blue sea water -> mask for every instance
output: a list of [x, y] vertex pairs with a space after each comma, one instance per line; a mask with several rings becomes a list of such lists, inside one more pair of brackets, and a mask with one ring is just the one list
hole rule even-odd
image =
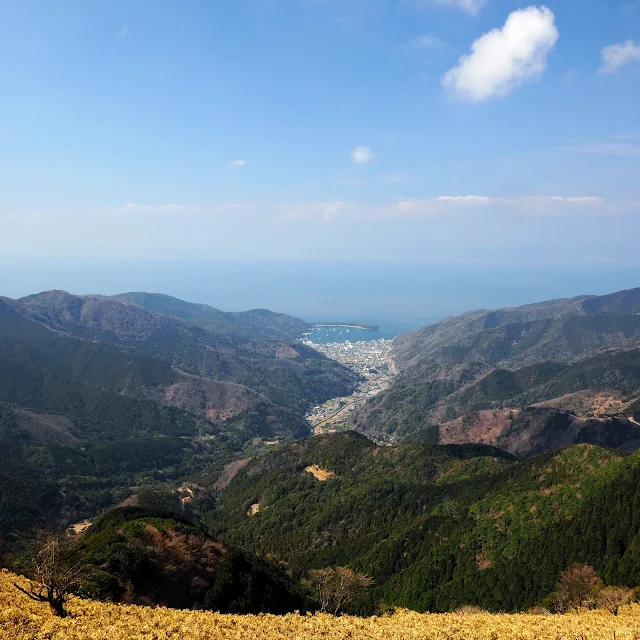
[[[74, 293], [93, 293], [112, 294], [130, 291], [143, 291], [161, 293], [231, 311], [264, 308], [291, 314], [313, 323], [332, 322], [358, 322], [379, 325], [378, 337], [392, 337], [400, 332], [418, 328], [447, 316], [478, 308], [496, 308], [588, 293], [599, 294], [640, 286], [640, 271], [636, 264], [593, 263], [524, 264], [504, 263], [491, 264], [419, 262], [317, 262], [271, 261], [251, 262], [229, 261], [112, 261], [3, 263], [0, 256], [0, 295], [18, 297], [49, 289], [64, 289]], [[344, 339], [374, 339], [374, 332], [343, 333]]]
[[368, 330], [340, 327], [335, 327], [318, 327], [313, 329], [308, 338], [312, 342], [316, 344], [339, 343], [346, 342], [371, 341], [383, 339], [393, 339], [402, 331], [399, 329], [390, 329], [382, 327], [377, 330]]

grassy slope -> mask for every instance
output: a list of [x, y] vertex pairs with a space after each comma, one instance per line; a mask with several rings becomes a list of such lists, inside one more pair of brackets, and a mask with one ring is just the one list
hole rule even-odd
[[23, 579], [3, 571], [0, 575], [0, 630], [5, 640], [33, 640], [37, 638], [58, 638], [66, 640], [162, 640], [170, 638], [187, 638], [191, 640], [243, 640], [250, 638], [265, 640], [324, 638], [328, 640], [342, 640], [348, 637], [357, 640], [422, 640], [426, 638], [447, 638], [451, 640], [485, 639], [500, 638], [504, 640], [558, 640], [566, 638], [588, 638], [592, 640], [609, 640], [613, 637], [624, 640], [640, 637], [640, 618], [637, 605], [624, 610], [617, 617], [598, 611], [581, 614], [555, 616], [466, 614], [423, 615], [407, 611], [399, 611], [391, 615], [360, 618], [345, 616], [337, 618], [324, 614], [309, 616], [293, 614], [285, 616], [251, 616], [223, 615], [216, 613], [106, 604], [76, 599], [69, 604], [70, 616], [65, 619], [53, 618], [46, 605], [33, 602], [13, 587], [14, 581], [26, 587]]

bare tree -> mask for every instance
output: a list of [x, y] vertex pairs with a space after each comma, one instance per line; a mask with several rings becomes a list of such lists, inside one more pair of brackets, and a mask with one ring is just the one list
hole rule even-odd
[[595, 602], [595, 598], [598, 592], [602, 587], [602, 582], [595, 571], [591, 566], [587, 565], [574, 564], [565, 571], [560, 573], [560, 578], [555, 592], [557, 609], [562, 612], [583, 607], [591, 607]]
[[332, 610], [334, 615], [338, 615], [344, 605], [354, 600], [363, 593], [374, 582], [367, 575], [358, 573], [346, 567], [331, 567], [329, 568], [310, 571], [305, 584], [320, 607], [321, 611]]
[[51, 533], [43, 533], [35, 540], [31, 551], [24, 562], [22, 568], [29, 579], [30, 583], [27, 589], [15, 584], [16, 588], [33, 600], [48, 603], [53, 613], [60, 617], [66, 617], [65, 604], [73, 594], [88, 582], [86, 566], [73, 546], [73, 541], [63, 534]]
[[600, 590], [597, 595], [596, 600], [597, 606], [608, 610], [614, 615], [618, 615], [619, 608], [631, 604], [637, 600], [637, 594], [635, 589], [625, 587], [609, 586]]

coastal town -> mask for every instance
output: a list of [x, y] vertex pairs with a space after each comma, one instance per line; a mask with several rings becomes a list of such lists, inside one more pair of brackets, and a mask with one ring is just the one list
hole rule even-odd
[[325, 355], [358, 372], [365, 379], [351, 396], [333, 398], [318, 406], [312, 408], [306, 415], [315, 435], [335, 432], [346, 428], [349, 415], [359, 406], [388, 387], [396, 371], [391, 355], [392, 341], [385, 339], [380, 340], [316, 344], [306, 339], [305, 344], [319, 351]]

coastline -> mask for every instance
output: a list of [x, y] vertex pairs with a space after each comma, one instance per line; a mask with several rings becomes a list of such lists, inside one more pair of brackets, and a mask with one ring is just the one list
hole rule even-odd
[[311, 328], [321, 328], [336, 327], [357, 329], [367, 331], [379, 331], [379, 326], [375, 325], [357, 324], [333, 323], [314, 323]]

